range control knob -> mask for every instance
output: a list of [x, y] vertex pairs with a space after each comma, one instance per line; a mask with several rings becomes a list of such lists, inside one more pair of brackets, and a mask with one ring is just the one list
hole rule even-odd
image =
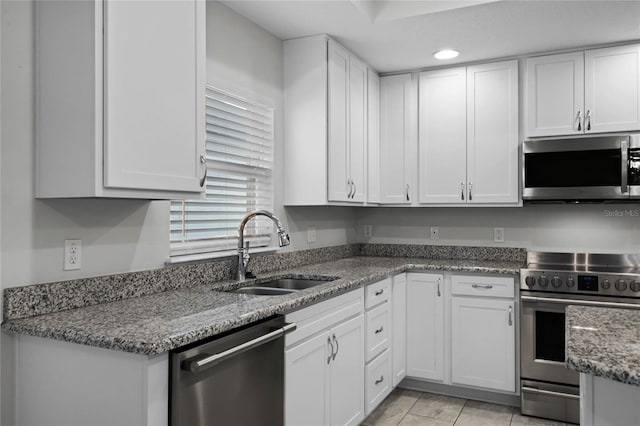
[[630, 289], [634, 292], [639, 292], [640, 290], [640, 281], [637, 281], [635, 280], [630, 283]]
[[534, 277], [532, 276], [527, 276], [525, 279], [525, 283], [528, 287], [532, 287], [534, 286], [536, 281]]
[[617, 280], [615, 284], [615, 288], [619, 291], [625, 291], [627, 288], [627, 284], [624, 280], [620, 279], [618, 280]]
[[547, 287], [549, 283], [549, 281], [547, 277], [545, 276], [541, 276], [538, 280], [538, 284], [542, 287]]
[[601, 282], [601, 287], [606, 290], [608, 290], [611, 286], [610, 280], [606, 279]]
[[556, 288], [560, 287], [563, 283], [561, 278], [557, 276], [554, 276], [551, 281], [552, 286], [555, 288]]
[[568, 287], [573, 287], [575, 284], [575, 282], [573, 278], [572, 277], [568, 277], [566, 281], [567, 288]]

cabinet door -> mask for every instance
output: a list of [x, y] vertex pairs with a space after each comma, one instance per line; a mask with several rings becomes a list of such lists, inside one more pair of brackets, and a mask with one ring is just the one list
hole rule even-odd
[[350, 201], [363, 202], [366, 200], [365, 170], [366, 152], [367, 118], [367, 66], [356, 58], [350, 55], [349, 68], [349, 119], [348, 123], [349, 127], [349, 176], [353, 185], [353, 192]]
[[511, 392], [515, 391], [515, 304], [513, 300], [478, 298], [452, 297], [452, 323], [451, 327], [452, 355], [452, 382], [456, 384], [469, 385]]
[[526, 133], [529, 137], [575, 134], [583, 132], [583, 121], [585, 113], [583, 109], [584, 99], [584, 61], [583, 52], [536, 57], [527, 59], [527, 85], [526, 90], [527, 101], [526, 120], [527, 124]]
[[466, 68], [454, 68], [420, 73], [419, 88], [419, 200], [422, 203], [466, 203]]
[[[331, 333], [331, 337], [334, 344], [334, 353], [330, 365], [330, 377], [331, 386], [330, 399], [330, 425], [358, 425], [364, 418], [364, 323], [363, 316], [361, 315], [334, 328]], [[316, 424], [308, 419], [298, 424]]]
[[515, 60], [467, 67], [467, 198], [469, 203], [518, 203], [518, 62]]
[[585, 132], [602, 132], [631, 131], [640, 129], [640, 45], [633, 45], [591, 50], [585, 52]]
[[285, 421], [287, 425], [295, 426], [307, 424], [312, 425], [329, 425], [328, 411], [329, 407], [328, 400], [330, 394], [329, 379], [329, 366], [331, 354], [330, 334], [326, 332], [290, 349], [285, 351]]
[[406, 327], [407, 323], [406, 318], [407, 298], [406, 294], [407, 288], [407, 281], [406, 274], [401, 274], [393, 277], [392, 310], [392, 363], [393, 379], [392, 384], [394, 387], [398, 385], [406, 375]]
[[204, 6], [201, 1], [185, 1], [105, 2], [104, 9], [104, 157], [104, 187], [174, 191], [201, 193], [200, 178], [204, 173], [204, 165], [200, 163], [200, 155], [204, 155]]
[[407, 274], [407, 376], [440, 381], [444, 381], [444, 309], [443, 274]]
[[329, 40], [328, 47], [328, 180], [328, 201], [350, 201], [348, 196], [352, 190], [350, 182], [349, 169], [350, 155], [348, 143], [349, 135], [348, 115], [349, 79], [349, 52], [337, 44], [333, 40]]
[[368, 108], [367, 125], [368, 129], [367, 138], [367, 193], [368, 191], [367, 201], [371, 203], [380, 203], [380, 186], [381, 182], [380, 169], [380, 78], [373, 70], [368, 69], [368, 89], [367, 98]]
[[380, 202], [390, 204], [403, 204], [410, 203], [410, 175], [411, 113], [411, 74], [403, 74], [380, 78], [380, 146], [381, 150], [380, 161], [381, 193]]

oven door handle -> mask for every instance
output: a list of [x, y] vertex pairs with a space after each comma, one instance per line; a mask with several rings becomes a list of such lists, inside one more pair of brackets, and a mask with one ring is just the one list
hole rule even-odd
[[574, 305], [595, 306], [599, 307], [622, 308], [627, 308], [640, 309], [640, 304], [635, 304], [619, 302], [607, 302], [586, 300], [557, 298], [539, 297], [521, 295], [521, 300], [527, 302], [541, 302], [568, 305]]
[[577, 395], [560, 392], [551, 391], [545, 390], [524, 386], [522, 386], [521, 390], [527, 392], [543, 395], [553, 396], [571, 399], [575, 399], [579, 400], [581, 396]]
[[211, 367], [229, 358], [249, 350], [277, 339], [286, 334], [297, 329], [295, 323], [289, 323], [271, 332], [239, 345], [219, 353], [211, 355], [203, 359], [194, 360], [193, 358], [182, 361], [181, 366], [182, 369], [193, 373], [198, 373], [203, 370]]
[[628, 144], [627, 140], [622, 140], [621, 143], [621, 192], [626, 194], [629, 190], [628, 185], [628, 173], [629, 169], [628, 158]]

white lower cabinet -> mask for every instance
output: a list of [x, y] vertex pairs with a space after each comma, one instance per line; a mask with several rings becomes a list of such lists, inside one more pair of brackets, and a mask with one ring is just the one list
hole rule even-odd
[[406, 315], [407, 309], [407, 274], [403, 273], [393, 277], [392, 302], [392, 350], [391, 354], [392, 362], [392, 370], [393, 378], [392, 383], [393, 387], [397, 386], [407, 374], [407, 363], [406, 356], [407, 352], [406, 348], [407, 344], [406, 333], [407, 319]]
[[438, 381], [444, 381], [445, 377], [444, 370], [445, 329], [443, 275], [437, 274], [407, 273], [406, 301], [407, 359], [407, 376]]
[[366, 366], [365, 378], [366, 382], [365, 387], [365, 408], [367, 415], [373, 411], [386, 397], [392, 390], [393, 385], [391, 380], [391, 350], [387, 349], [379, 356]]
[[515, 391], [515, 337], [514, 300], [462, 297], [452, 297], [451, 328], [452, 359], [451, 368], [453, 384], [467, 385], [513, 392]]
[[286, 316], [287, 321], [296, 323], [298, 328], [286, 337], [285, 346], [285, 423], [292, 426], [307, 425], [356, 425], [364, 419], [364, 318], [362, 314], [364, 305], [364, 294], [362, 288], [292, 313]]
[[377, 406], [392, 390], [392, 372], [391, 367], [392, 327], [391, 323], [392, 315], [392, 278], [387, 278], [378, 282], [368, 285], [365, 290], [366, 298], [365, 328], [366, 332], [364, 352], [366, 364], [365, 369], [365, 410], [366, 416], [373, 411]]
[[506, 276], [492, 276], [484, 274], [448, 274], [408, 273], [406, 299], [407, 325], [407, 376], [450, 385], [475, 387], [493, 391], [516, 393], [516, 371], [516, 305], [514, 277]]

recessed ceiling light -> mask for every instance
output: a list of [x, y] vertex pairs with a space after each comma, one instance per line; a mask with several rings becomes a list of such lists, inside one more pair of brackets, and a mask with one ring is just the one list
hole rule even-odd
[[457, 57], [459, 54], [459, 52], [455, 50], [449, 49], [444, 49], [436, 52], [435, 52], [433, 56], [437, 59], [442, 60], [451, 59]]

